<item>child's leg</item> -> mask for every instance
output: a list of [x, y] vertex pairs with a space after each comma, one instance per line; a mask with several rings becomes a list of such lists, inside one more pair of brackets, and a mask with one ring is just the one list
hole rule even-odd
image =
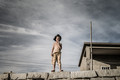
[[55, 70], [56, 62], [57, 58], [56, 54], [54, 54], [52, 60], [53, 58], [53, 70]]
[[59, 69], [61, 72], [61, 54], [60, 52], [57, 56], [57, 60], [59, 65]]
[[59, 69], [61, 72], [61, 64], [59, 64]]
[[53, 64], [53, 70], [55, 70], [55, 65], [57, 64]]

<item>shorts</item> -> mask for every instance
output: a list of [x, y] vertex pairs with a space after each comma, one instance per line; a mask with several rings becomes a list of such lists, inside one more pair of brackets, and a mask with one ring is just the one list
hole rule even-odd
[[61, 64], [61, 52], [55, 52], [54, 54], [53, 52], [52, 60], [52, 64], [55, 65], [56, 63], [57, 62], [60, 66]]

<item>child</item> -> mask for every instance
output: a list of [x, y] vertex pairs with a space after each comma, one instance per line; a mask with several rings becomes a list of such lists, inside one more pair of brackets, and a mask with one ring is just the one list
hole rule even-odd
[[50, 72], [55, 72], [56, 61], [59, 65], [59, 69], [61, 73], [63, 70], [61, 70], [61, 54], [62, 44], [60, 42], [62, 38], [61, 37], [58, 33], [54, 38], [53, 40], [55, 41], [53, 45], [52, 52], [51, 54], [52, 58], [53, 70]]

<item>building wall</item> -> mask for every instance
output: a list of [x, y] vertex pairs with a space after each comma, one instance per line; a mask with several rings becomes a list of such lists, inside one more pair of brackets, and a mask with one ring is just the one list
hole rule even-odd
[[83, 55], [81, 64], [80, 69], [82, 71], [86, 70], [90, 70], [91, 61], [90, 56], [90, 47], [87, 46], [85, 49], [84, 55]]
[[100, 61], [94, 60], [93, 61], [93, 70], [101, 70], [103, 65], [103, 67], [110, 67], [110, 65]]
[[82, 65], [80, 67], [81, 72], [82, 70], [86, 70], [86, 57], [84, 57], [86, 56], [82, 57], [82, 61], [81, 63]]
[[93, 61], [91, 61], [90, 48], [91, 47], [87, 46], [86, 47], [84, 51], [86, 52], [83, 53], [80, 69], [81, 71], [88, 70], [92, 70], [93, 67], [93, 70], [100, 70], [104, 68], [105, 66], [105, 68], [116, 69], [120, 69], [120, 55], [118, 54], [114, 54], [114, 52], [110, 52], [112, 53], [110, 55], [108, 51], [107, 54], [105, 51], [103, 55], [103, 52], [101, 55], [100, 51], [102, 50], [99, 51], [98, 49], [99, 54], [94, 52], [93, 57], [92, 56]]
[[93, 70], [98, 70], [103, 68], [101, 67], [110, 67], [110, 69], [120, 69], [120, 56], [118, 55], [93, 55]]

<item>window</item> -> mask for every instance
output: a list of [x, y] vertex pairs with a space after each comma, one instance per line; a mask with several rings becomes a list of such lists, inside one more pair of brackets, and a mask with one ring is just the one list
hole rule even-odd
[[109, 70], [111, 68], [107, 66], [102, 66], [101, 69], [104, 70]]

